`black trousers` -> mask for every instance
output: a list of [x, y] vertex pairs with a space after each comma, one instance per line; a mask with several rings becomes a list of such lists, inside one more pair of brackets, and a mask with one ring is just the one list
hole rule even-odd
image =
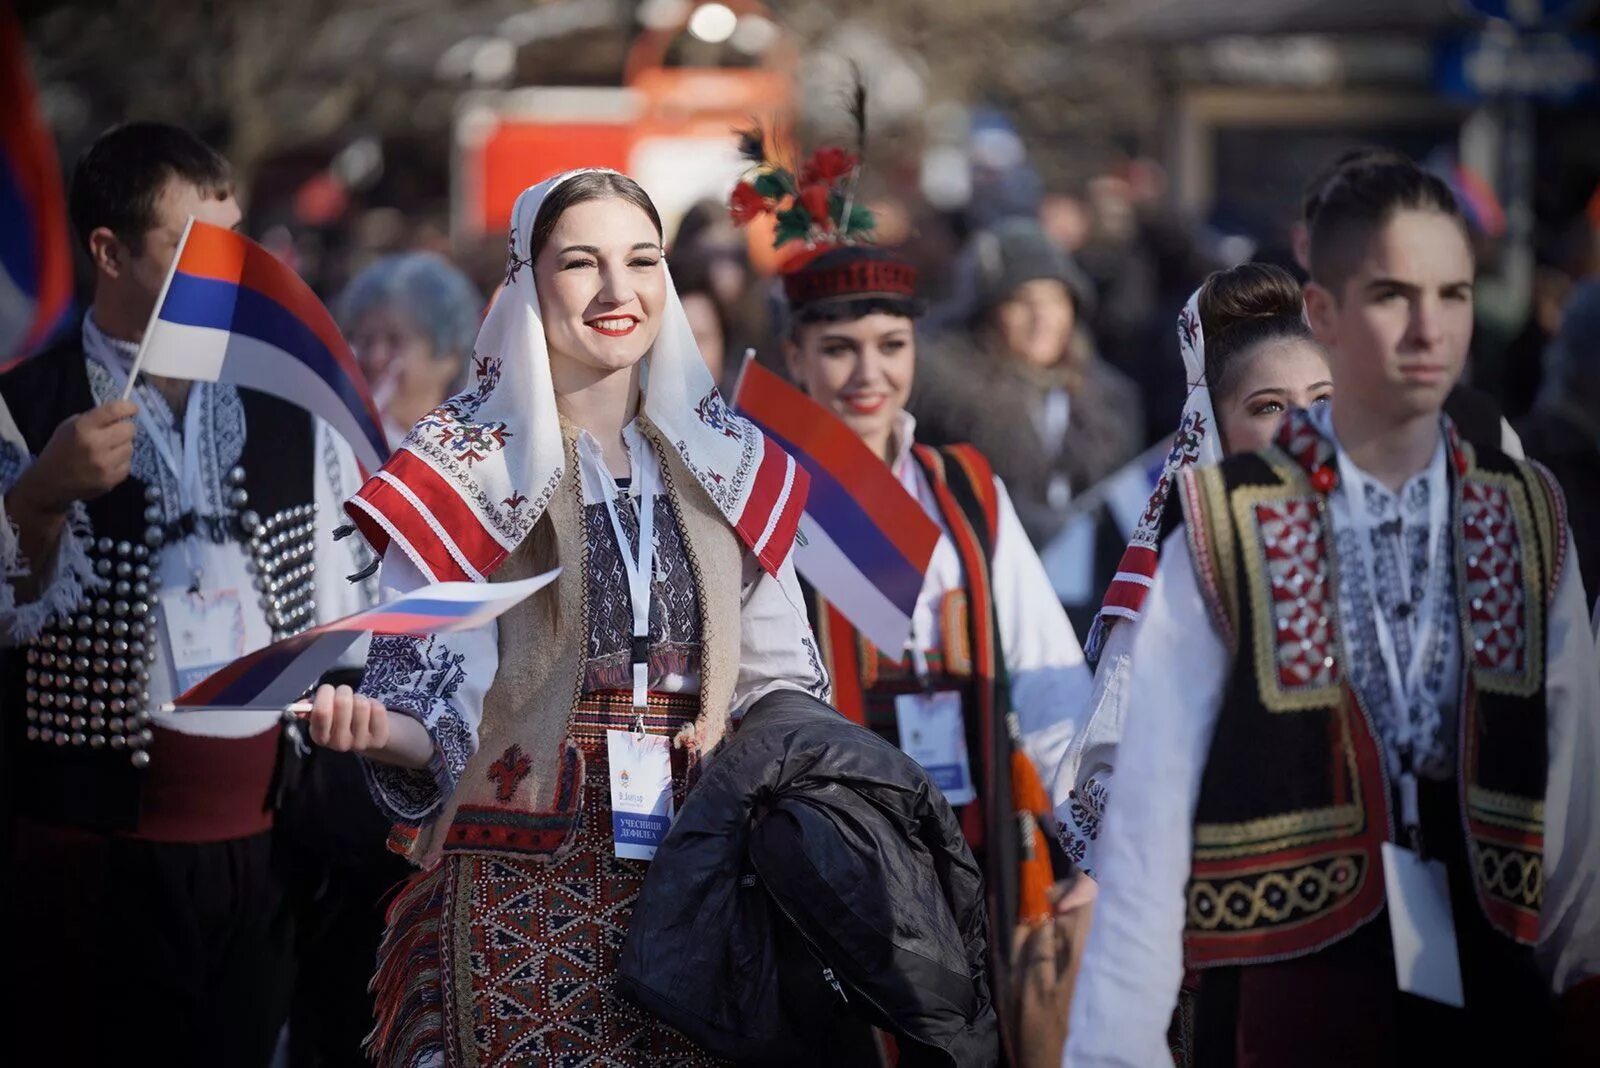
[[367, 991], [376, 969], [376, 954], [385, 927], [385, 913], [396, 886], [415, 870], [408, 862], [384, 848], [390, 823], [376, 808], [355, 755], [318, 749], [297, 764], [299, 776], [278, 813], [279, 836], [289, 860], [296, 935], [296, 984], [291, 1008], [289, 1034], [289, 1068], [368, 1068], [362, 1042], [374, 1025], [373, 996]]
[[367, 990], [376, 969], [376, 953], [385, 927], [384, 913], [397, 885], [415, 870], [400, 857], [380, 853], [363, 857], [364, 864], [329, 865], [318, 872], [297, 871], [296, 910], [297, 978], [293, 997], [289, 1038], [290, 1068], [365, 1068], [369, 1064], [362, 1043], [374, 1024], [373, 995]]
[[8, 1035], [18, 1048], [45, 1058], [36, 1062], [65, 1066], [109, 1064], [262, 1068], [270, 1063], [288, 1008], [293, 975], [292, 926], [272, 833], [213, 843], [159, 843], [23, 822], [17, 828], [8, 880], [14, 940], [4, 959]]

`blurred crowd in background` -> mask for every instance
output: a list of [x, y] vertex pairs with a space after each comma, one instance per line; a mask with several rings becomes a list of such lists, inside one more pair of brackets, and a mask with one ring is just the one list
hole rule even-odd
[[[1172, 324], [1175, 311], [1209, 270], [1256, 258], [1297, 272], [1300, 199], [1307, 180], [1352, 144], [1397, 147], [1445, 177], [1467, 209], [1479, 248], [1478, 321], [1469, 375], [1562, 477], [1577, 508], [1600, 479], [1595, 412], [1600, 394], [1600, 310], [1581, 284], [1600, 269], [1600, 153], [1595, 5], [1428, 1], [1333, 4], [1120, 1], [1019, 4], [994, 0], [816, 0], [767, 6], [748, 0], [476, 0], [443, 6], [409, 0], [225, 5], [198, 18], [184, 3], [19, 4], [46, 110], [66, 160], [114, 120], [160, 118], [192, 127], [233, 161], [249, 233], [295, 266], [331, 305], [396, 436], [461, 382], [477, 322], [502, 273], [508, 196], [539, 177], [578, 163], [606, 163], [638, 176], [668, 217], [671, 269], [711, 368], [729, 393], [744, 353], [783, 366], [769, 233], [734, 226], [723, 201], [739, 171], [733, 128], [752, 119], [778, 124], [796, 149], [840, 134], [840, 101], [858, 70], [868, 86], [867, 189], [880, 237], [919, 265], [928, 312], [914, 409], [931, 440], [970, 439], [993, 459], [1041, 551], [1092, 506], [1116, 505], [1107, 478], [1166, 443], [1186, 392]], [[1060, 560], [1045, 559], [1081, 627], [1101, 592]], [[1122, 543], [1111, 534], [1066, 553], [1081, 563]]]

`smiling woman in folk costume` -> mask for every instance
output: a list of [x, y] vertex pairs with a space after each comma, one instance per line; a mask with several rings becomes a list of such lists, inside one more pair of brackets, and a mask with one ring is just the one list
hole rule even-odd
[[375, 796], [398, 821], [394, 843], [425, 869], [395, 899], [379, 961], [373, 1053], [382, 1064], [535, 1064], [571, 1058], [602, 1065], [705, 1064], [686, 1039], [616, 998], [615, 969], [647, 863], [616, 856], [611, 802], [632, 745], [661, 759], [632, 767], [668, 776], [677, 804], [728, 729], [730, 714], [777, 687], [827, 693], [789, 557], [805, 481], [789, 457], [724, 407], [699, 356], [666, 268], [657, 213], [638, 185], [614, 171], [575, 171], [526, 190], [515, 207], [507, 278], [478, 337], [470, 386], [419, 422], [398, 452], [348, 506], [363, 534], [383, 553], [383, 584], [393, 593], [436, 579], [512, 580], [563, 564], [555, 585], [481, 630], [445, 639], [377, 636], [360, 692], [320, 690], [311, 719], [317, 741], [365, 753]]
[[[1087, 702], [1091, 680], [1080, 646], [1005, 491], [982, 455], [967, 445], [937, 450], [915, 444], [915, 420], [905, 410], [916, 362], [915, 320], [921, 315], [914, 267], [870, 243], [871, 216], [854, 197], [859, 160], [838, 147], [818, 150], [797, 176], [765, 158], [756, 133], [744, 140], [758, 164], [734, 192], [732, 208], [736, 221], [776, 210], [779, 243], [804, 241], [782, 277], [791, 321], [785, 348], [790, 376], [870, 447], [941, 530], [913, 615], [911, 637], [904, 648], [880, 650], [856, 631], [839, 611], [808, 587], [809, 606], [841, 712], [905, 748], [917, 747], [919, 760], [966, 765], [957, 785], [946, 791], [980, 860], [1000, 894], [992, 903], [992, 929], [1003, 930], [1019, 909], [1016, 856], [1035, 849], [1031, 834], [1016, 842], [1011, 767], [1028, 784], [1037, 785], [1030, 763], [1053, 769], [1071, 739], [1073, 720]], [[1036, 859], [1044, 872], [1021, 911], [1037, 914], [1050, 881], [1042, 840]], [[990, 841], [998, 826], [1006, 827], [1006, 841]], [[1041, 804], [1029, 798], [1023, 808], [1049, 807], [1039, 790]], [[1019, 740], [1015, 762], [1002, 757]]]

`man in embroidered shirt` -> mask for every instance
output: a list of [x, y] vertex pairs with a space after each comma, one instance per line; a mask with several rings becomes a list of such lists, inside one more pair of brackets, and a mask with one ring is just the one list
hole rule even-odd
[[111, 130], [92, 146], [74, 171], [71, 194], [73, 221], [94, 269], [93, 303], [80, 334], [0, 378], [0, 397], [16, 421], [23, 455], [0, 492], [18, 536], [0, 549], [0, 697], [11, 760], [4, 786], [19, 817], [6, 887], [23, 924], [6, 959], [14, 1034], [47, 1037], [53, 1063], [267, 1064], [285, 1015], [290, 971], [283, 873], [273, 850], [275, 796], [285, 787], [276, 714], [217, 710], [165, 713], [162, 704], [232, 657], [360, 606], [360, 590], [342, 579], [360, 566], [347, 545], [332, 544], [330, 518], [359, 481], [347, 448], [305, 412], [266, 396], [224, 385], [138, 377], [130, 403], [118, 399], [188, 216], [230, 228], [241, 220], [225, 160], [187, 132], [161, 123], [135, 123]]
[[[1336, 394], [1330, 413], [1291, 415], [1275, 447], [1184, 478], [1185, 545], [1164, 554], [1136, 639], [1122, 774], [1129, 783], [1110, 807], [1101, 841], [1102, 890], [1074, 1002], [1066, 1065], [1170, 1064], [1166, 1032], [1184, 966], [1201, 971], [1194, 1037], [1198, 1064], [1322, 1065], [1502, 1059], [1546, 1064], [1559, 1042], [1577, 1040], [1578, 1003], [1600, 971], [1600, 896], [1584, 890], [1600, 873], [1600, 797], [1591, 772], [1600, 756], [1600, 677], [1559, 490], [1545, 471], [1461, 442], [1440, 410], [1464, 363], [1472, 326], [1472, 256], [1455, 202], [1444, 185], [1403, 159], [1364, 157], [1335, 177], [1312, 228], [1308, 316], [1331, 355]], [[1391, 842], [1445, 867], [1466, 1011], [1398, 990], [1385, 872]]]

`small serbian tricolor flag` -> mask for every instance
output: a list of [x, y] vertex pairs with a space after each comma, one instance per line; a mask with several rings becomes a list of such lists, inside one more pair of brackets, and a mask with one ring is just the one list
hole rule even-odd
[[282, 710], [305, 694], [363, 633], [400, 634], [433, 634], [475, 629], [493, 620], [552, 581], [561, 571], [557, 568], [532, 578], [504, 583], [443, 583], [427, 586], [386, 603], [283, 639], [230, 663], [190, 688], [172, 702], [171, 709]]
[[796, 568], [854, 627], [881, 649], [898, 657], [910, 634], [912, 617], [940, 531], [937, 525], [888, 468], [842, 421], [775, 374], [747, 357], [735, 393], [735, 407], [785, 449], [810, 476], [810, 486], [795, 551]]
[[73, 284], [70, 235], [60, 172], [53, 140], [39, 110], [18, 22], [8, 4], [0, 6], [0, 100], [7, 102], [0, 109], [0, 373], [41, 350], [71, 314]]
[[365, 471], [376, 470], [390, 453], [380, 418], [355, 359], [329, 313], [306, 283], [271, 253], [241, 234], [191, 219], [147, 330], [136, 367], [139, 371], [189, 380], [225, 382], [278, 396], [319, 416], [345, 438]]

